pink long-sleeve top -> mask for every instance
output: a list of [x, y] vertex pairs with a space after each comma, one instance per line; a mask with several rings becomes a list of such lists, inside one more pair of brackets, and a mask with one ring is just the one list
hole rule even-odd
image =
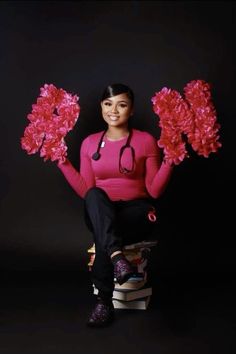
[[[133, 172], [125, 174], [121, 173], [119, 169], [119, 158], [120, 150], [126, 143], [127, 137], [117, 140], [109, 140], [105, 135], [102, 146], [100, 150], [101, 158], [96, 161], [92, 159], [92, 156], [97, 150], [98, 145], [103, 132], [96, 133], [88, 136], [82, 143], [80, 155], [80, 172], [77, 171], [68, 160], [64, 163], [58, 165], [68, 182], [78, 195], [83, 198], [89, 189], [96, 186], [104, 190], [112, 201], [126, 200], [132, 200], [140, 198], [158, 198], [164, 190], [169, 180], [173, 168], [169, 165], [160, 161], [160, 151], [157, 145], [156, 139], [148, 133], [139, 130], [133, 129], [130, 145], [134, 148], [135, 153], [134, 166]], [[121, 162], [122, 166], [130, 170], [132, 166], [132, 161], [131, 148], [126, 148], [122, 157]]]

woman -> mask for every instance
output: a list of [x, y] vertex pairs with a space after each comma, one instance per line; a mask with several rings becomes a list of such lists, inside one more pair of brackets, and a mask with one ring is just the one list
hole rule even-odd
[[67, 161], [58, 165], [67, 180], [76, 193], [85, 200], [85, 220], [93, 234], [96, 251], [96, 255], [92, 270], [92, 280], [98, 291], [97, 302], [88, 320], [88, 326], [99, 327], [104, 326], [112, 322], [114, 318], [114, 310], [112, 302], [112, 296], [114, 288], [114, 276], [120, 285], [126, 282], [132, 274], [132, 267], [125, 257], [122, 251], [124, 245], [143, 240], [150, 232], [155, 223], [151, 222], [148, 218], [148, 214], [153, 208], [154, 199], [158, 198], [165, 188], [171, 175], [172, 167], [166, 163], [160, 163], [160, 152], [155, 139], [149, 133], [129, 128], [129, 119], [133, 115], [134, 105], [134, 95], [130, 88], [122, 84], [113, 84], [105, 89], [101, 101], [102, 116], [107, 124], [107, 129], [103, 132], [96, 133], [89, 136], [82, 142], [81, 151], [80, 173]]

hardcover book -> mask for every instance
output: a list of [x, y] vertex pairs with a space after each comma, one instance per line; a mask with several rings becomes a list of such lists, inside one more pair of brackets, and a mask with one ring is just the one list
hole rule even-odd
[[115, 290], [125, 289], [130, 290], [134, 289], [132, 290], [143, 288], [147, 281], [147, 273], [145, 273], [140, 277], [132, 277], [127, 280], [129, 281], [127, 281], [121, 285], [119, 285], [116, 281], [114, 282], [115, 288]]
[[147, 297], [141, 299], [129, 301], [123, 301], [115, 299], [112, 300], [115, 309], [131, 309], [146, 310], [149, 304], [151, 296], [147, 296]]
[[130, 250], [143, 248], [147, 248], [151, 247], [156, 246], [158, 242], [157, 240], [152, 240], [154, 241], [144, 241], [128, 245], [124, 246], [124, 250]]
[[[147, 288], [142, 288], [138, 290], [133, 290], [129, 291], [125, 290], [114, 290], [113, 293], [113, 299], [115, 299], [125, 301], [131, 301], [137, 299], [138, 299], [153, 295], [152, 294], [152, 288], [150, 287], [145, 287]], [[96, 295], [98, 294], [98, 290], [95, 286], [94, 288], [94, 294]]]

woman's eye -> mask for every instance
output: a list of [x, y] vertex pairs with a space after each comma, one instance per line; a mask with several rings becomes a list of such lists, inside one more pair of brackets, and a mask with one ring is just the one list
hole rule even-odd
[[105, 102], [104, 105], [107, 106], [111, 106], [111, 103], [107, 102]]
[[120, 104], [121, 109], [122, 108], [126, 108], [128, 106], [125, 104]]

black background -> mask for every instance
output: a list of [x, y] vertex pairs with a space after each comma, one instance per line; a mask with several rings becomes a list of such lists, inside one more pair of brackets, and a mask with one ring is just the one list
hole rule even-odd
[[81, 141], [89, 134], [104, 128], [100, 113], [99, 100], [104, 87], [111, 83], [121, 82], [129, 85], [135, 92], [135, 115], [132, 126], [148, 131], [159, 138], [158, 118], [152, 111], [151, 97], [165, 86], [183, 92], [183, 87], [191, 80], [202, 79], [212, 84], [212, 96], [221, 128], [220, 132], [222, 147], [217, 154], [211, 154], [208, 159], [198, 156], [190, 150], [190, 158], [175, 168], [171, 182], [159, 202], [159, 237], [161, 242], [153, 257], [153, 266], [162, 274], [204, 273], [209, 274], [232, 274], [235, 264], [234, 229], [234, 174], [235, 158], [234, 143], [235, 139], [234, 44], [234, 2], [210, 1], [113, 1], [80, 1], [1, 1], [0, 6], [1, 66], [1, 158], [1, 185], [0, 266], [3, 271], [66, 270], [85, 270], [87, 266], [87, 256], [86, 251], [93, 241], [83, 221], [83, 202], [71, 189], [54, 163], [43, 161], [38, 154], [29, 156], [21, 149], [20, 139], [28, 123], [27, 116], [39, 95], [40, 87], [48, 82], [80, 96], [81, 113], [75, 128], [67, 135], [68, 155], [75, 167], [79, 168], [79, 150]]

